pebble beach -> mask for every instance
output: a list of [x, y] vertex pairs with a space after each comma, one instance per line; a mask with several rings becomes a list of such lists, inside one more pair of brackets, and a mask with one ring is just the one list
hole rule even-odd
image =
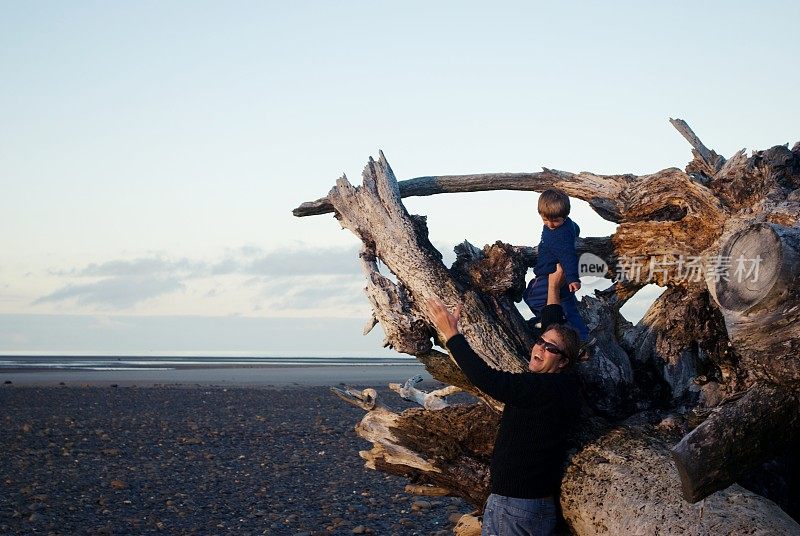
[[[405, 493], [406, 479], [366, 469], [357, 452], [371, 446], [356, 436], [353, 428], [364, 412], [335, 398], [328, 387], [350, 371], [329, 371], [327, 386], [307, 371], [279, 384], [258, 384], [250, 373], [250, 383], [220, 385], [192, 383], [189, 377], [182, 383], [140, 385], [129, 379], [86, 382], [75, 376], [62, 383], [43, 377], [39, 382], [17, 376], [14, 381], [0, 377], [0, 534], [197, 534], [348, 535], [352, 534], [449, 535], [458, 517], [472, 509], [460, 499], [445, 497], [415, 497]], [[372, 370], [363, 386], [377, 387], [387, 403], [398, 409], [412, 406], [384, 387], [398, 371]]]

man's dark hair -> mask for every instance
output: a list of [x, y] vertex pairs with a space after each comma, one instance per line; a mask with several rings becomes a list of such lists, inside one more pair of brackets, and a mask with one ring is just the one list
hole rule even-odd
[[579, 334], [575, 329], [568, 325], [564, 324], [552, 324], [543, 332], [546, 333], [552, 331], [558, 333], [563, 342], [562, 356], [568, 360], [567, 369], [573, 366], [578, 360], [579, 352], [581, 343]]

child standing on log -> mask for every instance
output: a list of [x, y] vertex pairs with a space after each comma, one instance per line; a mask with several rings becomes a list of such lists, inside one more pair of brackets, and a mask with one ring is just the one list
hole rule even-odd
[[538, 257], [534, 270], [535, 278], [527, 285], [523, 298], [535, 316], [529, 322], [534, 325], [540, 322], [542, 308], [547, 304], [548, 278], [553, 276], [557, 264], [561, 265], [565, 278], [560, 290], [561, 303], [568, 323], [579, 332], [581, 341], [588, 340], [588, 330], [579, 313], [575, 293], [581, 286], [578, 267], [578, 259], [575, 243], [580, 231], [578, 225], [568, 217], [570, 210], [569, 197], [559, 189], [548, 189], [541, 193], [538, 203], [538, 211], [544, 224], [538, 250]]

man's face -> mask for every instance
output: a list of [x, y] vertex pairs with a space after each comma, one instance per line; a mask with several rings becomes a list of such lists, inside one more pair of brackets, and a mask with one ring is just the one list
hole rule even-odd
[[563, 354], [564, 341], [559, 333], [551, 330], [542, 334], [532, 348], [529, 364], [529, 371], [536, 373], [549, 373], [558, 372], [565, 366], [567, 361]]
[[542, 218], [544, 225], [550, 229], [553, 230], [564, 224], [565, 218], [562, 217], [552, 218], [539, 214]]

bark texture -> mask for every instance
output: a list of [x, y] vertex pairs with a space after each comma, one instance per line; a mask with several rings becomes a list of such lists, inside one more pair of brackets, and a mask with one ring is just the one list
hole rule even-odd
[[[435, 379], [477, 396], [475, 404], [448, 404], [445, 392], [427, 394], [417, 390], [414, 381], [394, 386], [395, 391], [427, 407], [396, 414], [375, 400], [374, 391], [338, 393], [367, 411], [356, 432], [373, 443], [373, 449], [361, 453], [368, 467], [408, 477], [416, 484], [463, 497], [480, 509], [488, 491], [488, 464], [501, 406], [471, 385], [444, 351], [422, 304], [436, 296], [451, 308], [463, 303], [461, 327], [470, 344], [492, 368], [524, 372], [531, 341], [525, 322], [514, 304], [521, 299], [527, 269], [535, 264], [536, 248], [497, 243], [478, 248], [466, 241], [456, 248], [457, 261], [448, 268], [429, 241], [425, 217], [407, 214], [401, 197], [499, 189], [537, 191], [555, 187], [587, 202], [600, 216], [619, 224], [611, 237], [589, 237], [578, 242], [579, 253], [591, 252], [608, 262], [607, 277], [616, 280], [608, 289], [583, 298], [580, 310], [596, 342], [591, 357], [579, 366], [589, 416], [577, 439], [560, 498], [565, 517], [576, 534], [635, 534], [798, 533], [800, 527], [768, 500], [733, 486], [711, 496], [701, 505], [690, 505], [680, 494], [693, 501], [730, 485], [745, 467], [754, 467], [781, 449], [762, 441], [791, 414], [798, 386], [798, 260], [800, 256], [800, 147], [777, 146], [748, 156], [742, 150], [727, 160], [708, 149], [682, 120], [670, 120], [692, 146], [694, 158], [683, 170], [671, 168], [646, 175], [601, 175], [544, 169], [540, 172], [420, 177], [398, 183], [383, 153], [368, 162], [359, 187], [342, 177], [325, 198], [303, 204], [293, 211], [298, 217], [333, 212], [342, 225], [362, 240], [361, 261], [373, 314], [367, 328], [379, 322], [385, 334], [384, 345], [417, 357]], [[648, 282], [667, 288], [637, 325], [627, 322], [618, 311]], [[766, 279], [736, 279], [730, 259], [740, 254], [761, 258]], [[752, 445], [715, 457], [739, 422], [749, 423], [736, 430], [736, 438]], [[681, 472], [670, 461], [670, 446], [683, 445], [676, 455]], [[768, 404], [755, 393], [775, 393]], [[394, 277], [379, 270], [379, 259]]]
[[722, 255], [731, 259], [735, 272], [730, 277], [716, 281], [715, 292], [725, 318], [726, 326], [731, 340], [754, 375], [765, 381], [800, 388], [800, 284], [800, 230], [772, 223], [761, 223], [749, 226], [732, 236], [722, 249]]
[[678, 476], [669, 457], [669, 446], [675, 439], [669, 420], [660, 425], [620, 426], [601, 436], [573, 456], [562, 483], [561, 501], [565, 517], [575, 533], [583, 535], [715, 535], [728, 534], [789, 535], [798, 533], [798, 524], [773, 502], [736, 485], [714, 494], [701, 503], [693, 504], [682, 500]]
[[800, 432], [800, 400], [792, 394], [773, 386], [764, 384], [755, 386], [743, 395], [716, 407], [704, 422], [681, 440], [671, 451], [681, 479], [683, 495], [689, 502], [695, 502], [718, 490], [726, 488], [757, 467], [764, 457], [776, 456], [784, 452], [796, 442]]

